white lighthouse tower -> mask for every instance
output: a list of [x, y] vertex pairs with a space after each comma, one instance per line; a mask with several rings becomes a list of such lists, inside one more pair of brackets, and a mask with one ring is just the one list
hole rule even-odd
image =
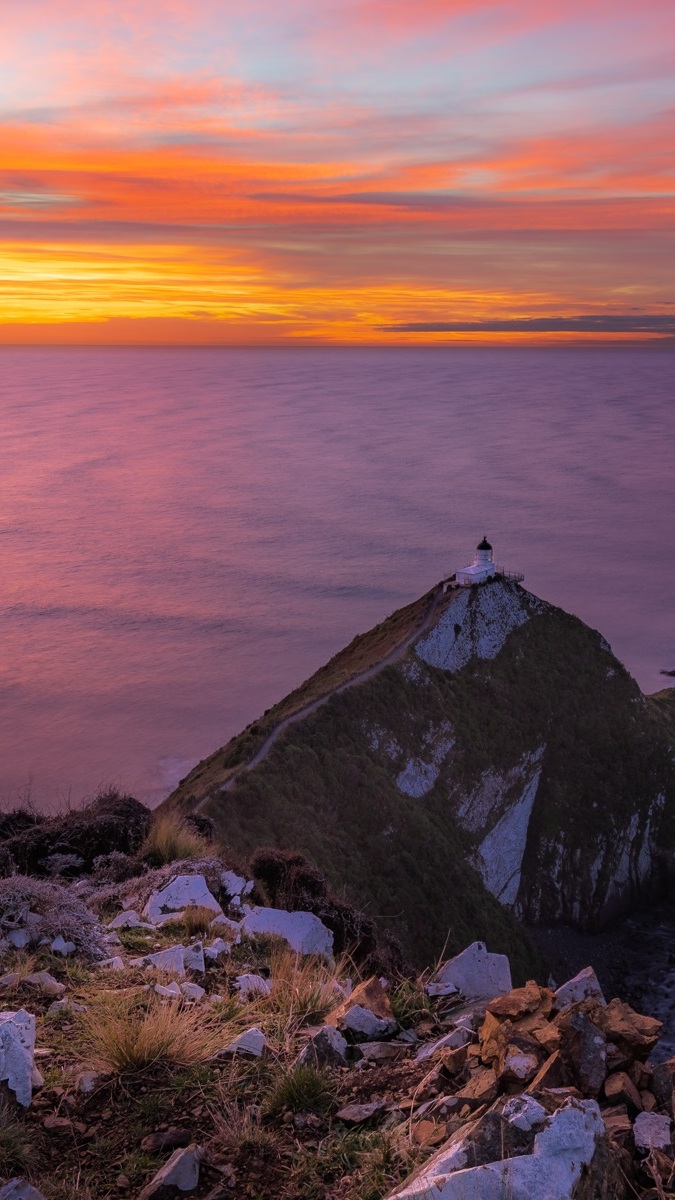
[[496, 574], [496, 566], [493, 559], [493, 548], [484, 535], [483, 540], [479, 543], [472, 563], [456, 572], [456, 581], [460, 584], [466, 586], [483, 582]]

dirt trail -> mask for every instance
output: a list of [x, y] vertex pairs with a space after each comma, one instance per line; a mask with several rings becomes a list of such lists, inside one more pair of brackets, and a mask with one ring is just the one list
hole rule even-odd
[[255, 755], [245, 764], [226, 783], [220, 791], [231, 791], [238, 778], [244, 773], [251, 770], [263, 760], [280, 735], [289, 725], [306, 717], [323, 705], [334, 695], [364, 682], [376, 675], [385, 667], [398, 660], [406, 651], [430, 626], [444, 593], [444, 586], [441, 582], [435, 590], [424, 618], [412, 633], [383, 659], [351, 679], [344, 682], [326, 694], [285, 718], [273, 729]]

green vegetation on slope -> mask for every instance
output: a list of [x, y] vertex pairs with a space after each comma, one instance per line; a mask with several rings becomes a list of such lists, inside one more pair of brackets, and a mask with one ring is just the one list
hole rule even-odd
[[[538, 793], [529, 828], [521, 896], [547, 919], [555, 919], [559, 892], [565, 893], [566, 912], [573, 912], [580, 868], [589, 869], [601, 838], [621, 837], [637, 811], [641, 831], [655, 794], [668, 791], [672, 772], [663, 704], [646, 699], [597, 634], [575, 618], [549, 605], [510, 635], [495, 660], [472, 659], [462, 671], [450, 672], [419, 664], [412, 650], [365, 682], [333, 695], [321, 708], [290, 725], [253, 771], [241, 773], [231, 791], [218, 793], [225, 775], [211, 774], [211, 795], [202, 809], [215, 820], [221, 837], [237, 855], [244, 856], [263, 843], [305, 852], [349, 900], [364, 907], [381, 928], [399, 937], [413, 961], [425, 965], [446, 947], [452, 953], [478, 937], [510, 956], [516, 978], [532, 973], [541, 965], [518, 920], [491, 896], [469, 861], [483, 834], [467, 832], [458, 819], [458, 808], [488, 774], [513, 774], [512, 799], [516, 799], [523, 785], [519, 770], [525, 757], [545, 747]], [[396, 777], [412, 759], [428, 756], [429, 741], [450, 726], [455, 740], [436, 781], [425, 795], [410, 798], [396, 786]], [[554, 886], [555, 852], [565, 841], [576, 857]], [[593, 912], [594, 896], [580, 896], [583, 917]], [[186, 786], [177, 793], [185, 801], [192, 789]], [[219, 753], [226, 761], [233, 745]]]
[[267, 737], [280, 722], [333, 691], [385, 659], [409, 638], [423, 621], [435, 594], [435, 588], [414, 602], [396, 611], [371, 630], [358, 635], [307, 680], [213, 754], [199, 763], [182, 782], [166, 803], [188, 808], [212, 791], [214, 786], [221, 786], [255, 755]]

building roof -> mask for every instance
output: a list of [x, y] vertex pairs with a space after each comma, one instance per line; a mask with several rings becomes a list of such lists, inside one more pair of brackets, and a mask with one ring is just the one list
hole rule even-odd
[[478, 543], [477, 550], [490, 550], [490, 552], [493, 548], [487, 540], [486, 535], [484, 535], [482, 542]]

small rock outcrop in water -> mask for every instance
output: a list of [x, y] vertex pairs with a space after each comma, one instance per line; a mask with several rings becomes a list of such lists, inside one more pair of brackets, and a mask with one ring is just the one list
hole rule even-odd
[[394, 929], [409, 955], [426, 962], [440, 951], [449, 925], [456, 931], [455, 950], [490, 930], [521, 975], [535, 964], [512, 915], [532, 924], [561, 922], [592, 931], [659, 891], [675, 857], [674, 707], [668, 693], [646, 698], [598, 632], [499, 576], [477, 587], [437, 590], [356, 640], [299, 689], [191, 772], [166, 804], [182, 812], [203, 811], [213, 819], [221, 837], [241, 855], [275, 840], [307, 853], [333, 883], [375, 913], [401, 913]]

